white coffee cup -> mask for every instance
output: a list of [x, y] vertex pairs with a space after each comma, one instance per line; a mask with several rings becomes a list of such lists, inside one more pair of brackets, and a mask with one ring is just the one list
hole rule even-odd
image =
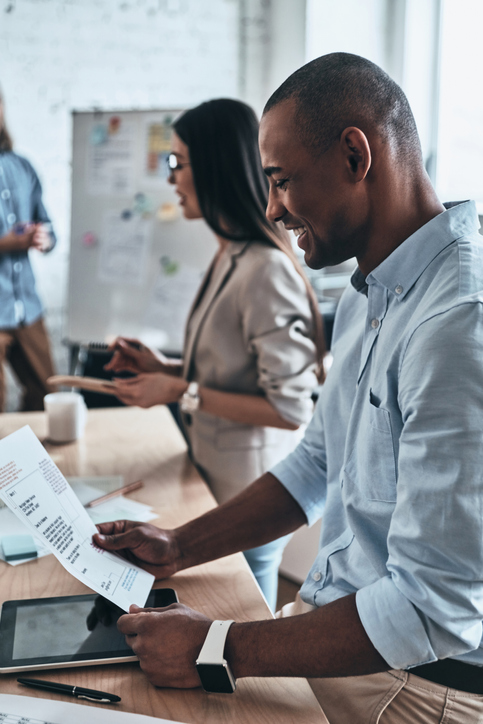
[[78, 392], [57, 392], [48, 394], [44, 398], [44, 406], [47, 414], [48, 430], [48, 437], [51, 442], [67, 442], [75, 440], [83, 435], [85, 425], [87, 417], [87, 408], [83, 398]]

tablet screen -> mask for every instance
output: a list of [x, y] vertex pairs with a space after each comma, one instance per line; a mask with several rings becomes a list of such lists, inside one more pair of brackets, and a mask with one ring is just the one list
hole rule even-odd
[[[76, 596], [16, 601], [8, 601], [3, 604], [0, 622], [0, 669], [5, 668], [58, 663], [127, 657], [134, 654], [117, 628], [117, 619], [126, 613], [97, 594]], [[171, 589], [158, 589], [150, 593], [146, 607], [161, 607], [176, 602], [176, 593]]]

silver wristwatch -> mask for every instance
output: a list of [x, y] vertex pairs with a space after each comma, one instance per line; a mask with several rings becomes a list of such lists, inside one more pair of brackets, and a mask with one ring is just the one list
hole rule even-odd
[[224, 657], [224, 651], [226, 639], [229, 630], [234, 621], [228, 620], [226, 621], [214, 621], [211, 625], [202, 648], [196, 661], [196, 666], [199, 677], [204, 690], [213, 693], [233, 693], [236, 688], [236, 680], [232, 672], [228, 663]]
[[187, 389], [181, 397], [180, 400], [180, 407], [182, 412], [190, 414], [194, 412], [199, 409], [201, 400], [198, 392], [199, 390], [199, 384], [196, 382], [190, 382]]

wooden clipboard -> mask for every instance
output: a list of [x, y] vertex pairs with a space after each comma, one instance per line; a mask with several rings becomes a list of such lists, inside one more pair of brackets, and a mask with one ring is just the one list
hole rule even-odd
[[55, 375], [47, 378], [47, 384], [55, 386], [63, 386], [72, 387], [105, 394], [116, 395], [116, 390], [115, 383], [111, 381], [98, 378], [78, 376], [76, 375]]

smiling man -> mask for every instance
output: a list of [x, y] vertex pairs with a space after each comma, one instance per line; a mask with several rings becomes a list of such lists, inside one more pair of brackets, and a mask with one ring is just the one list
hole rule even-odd
[[[249, 623], [214, 622], [178, 604], [163, 612], [134, 609], [119, 622], [149, 678], [155, 685], [191, 687], [203, 682], [207, 690], [230, 690], [233, 683], [221, 664], [224, 656], [234, 676], [316, 676], [313, 685], [331, 724], [478, 722], [483, 720], [482, 630], [483, 610], [483, 495], [482, 484], [483, 456], [483, 250], [473, 203], [441, 205], [425, 171], [413, 116], [402, 90], [377, 66], [357, 56], [340, 53], [321, 57], [295, 72], [268, 101], [259, 131], [262, 160], [271, 187], [267, 215], [295, 231], [309, 267], [318, 268], [356, 257], [358, 265], [338, 307], [333, 342], [334, 363], [303, 441], [289, 457], [236, 498], [173, 532], [124, 521], [101, 526], [95, 542], [108, 550], [126, 550], [159, 578], [196, 564], [268, 542], [324, 515], [319, 552], [293, 611], [302, 615]], [[208, 645], [220, 660], [210, 680], [202, 666]]]

